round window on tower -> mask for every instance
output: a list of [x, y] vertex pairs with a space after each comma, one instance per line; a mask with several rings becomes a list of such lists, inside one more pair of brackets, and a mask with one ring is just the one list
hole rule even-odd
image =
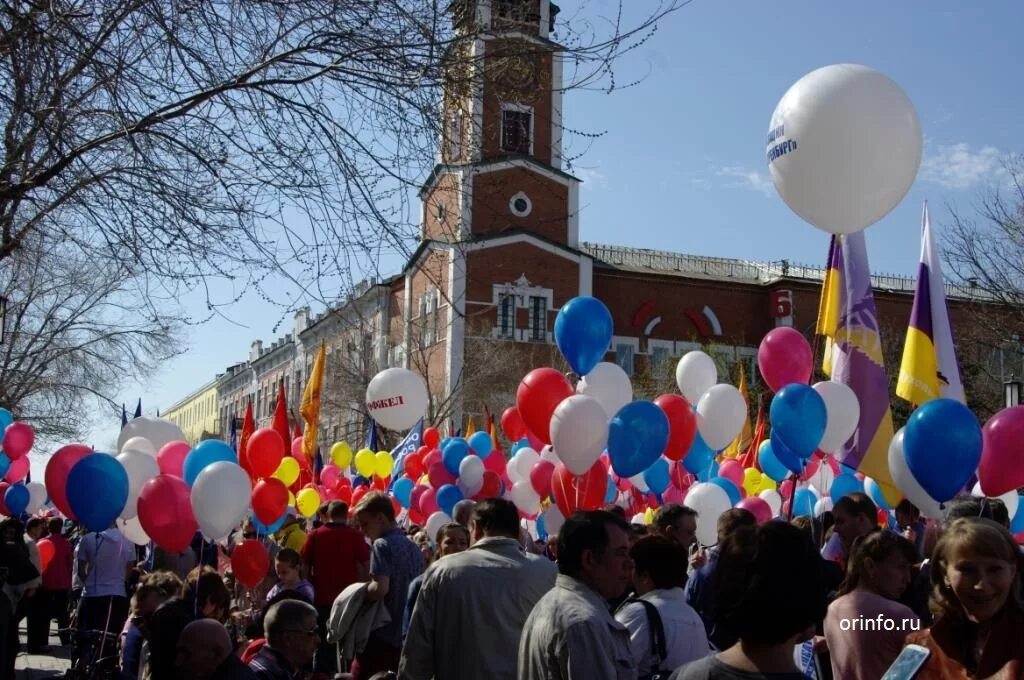
[[510, 199], [509, 206], [512, 213], [518, 217], [526, 217], [532, 212], [532, 203], [528, 196], [523, 192], [519, 192]]

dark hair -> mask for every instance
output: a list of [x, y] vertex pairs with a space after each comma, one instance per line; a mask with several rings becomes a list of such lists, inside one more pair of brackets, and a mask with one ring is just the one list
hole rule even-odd
[[625, 509], [618, 505], [613, 503], [603, 506], [601, 509], [605, 511], [610, 512], [619, 516], [624, 519], [626, 519]]
[[957, 519], [966, 518], [978, 518], [993, 519], [991, 507], [988, 503], [983, 503], [983, 499], [971, 496], [963, 495], [965, 496], [958, 496], [946, 502], [944, 508], [944, 517], [946, 522], [952, 522]]
[[559, 572], [565, 575], [576, 576], [582, 568], [582, 558], [584, 551], [590, 550], [601, 557], [609, 545], [608, 526], [615, 526], [629, 534], [630, 526], [624, 519], [610, 512], [600, 510], [577, 512], [565, 521], [558, 535], [557, 551]]
[[247, 625], [245, 631], [246, 637], [253, 639], [264, 636], [264, 620], [267, 612], [271, 607], [279, 602], [286, 600], [296, 600], [312, 604], [306, 595], [296, 590], [290, 589], [285, 589], [278, 592], [265, 603], [263, 607], [259, 609], [251, 623]]
[[697, 511], [687, 506], [678, 504], [666, 504], [657, 509], [654, 515], [653, 522], [654, 526], [660, 531], [670, 528], [675, 526], [678, 521], [684, 517], [698, 517]]
[[59, 518], [55, 517], [49, 519], [47, 523], [49, 531], [51, 535], [62, 535], [64, 524], [63, 520]]
[[987, 502], [990, 507], [993, 521], [997, 522], [1007, 528], [1010, 526], [1010, 519], [1007, 506], [1000, 498], [987, 498]]
[[730, 508], [722, 513], [719, 517], [717, 523], [717, 537], [719, 543], [723, 542], [725, 538], [733, 533], [741, 527], [748, 526], [756, 526], [757, 522], [756, 517], [748, 510], [741, 508]]
[[231, 602], [231, 595], [218, 572], [208, 565], [195, 568], [190, 572], [183, 588], [183, 599], [193, 605], [196, 615], [207, 604], [221, 608], [226, 615], [229, 610]]
[[904, 537], [892, 531], [876, 529], [867, 534], [856, 538], [851, 548], [851, 554], [848, 562], [846, 575], [838, 593], [840, 596], [850, 593], [859, 586], [866, 572], [866, 563], [869, 558], [876, 564], [886, 560], [894, 553], [899, 553], [911, 564], [917, 561], [917, 554], [914, 545]]
[[47, 521], [42, 518], [38, 517], [32, 517], [27, 520], [25, 525], [25, 529], [29, 532], [41, 526], [45, 526]]
[[497, 536], [518, 537], [520, 522], [518, 510], [513, 502], [503, 498], [496, 497], [481, 501], [474, 506], [471, 519], [471, 526], [480, 529], [486, 536]]
[[391, 522], [395, 522], [395, 511], [390, 498], [385, 494], [378, 491], [374, 491], [366, 494], [357, 504], [354, 511], [356, 515], [367, 513], [384, 515], [387, 520]]
[[903, 498], [897, 505], [895, 509], [896, 512], [906, 513], [912, 517], [912, 521], [920, 517], [920, 511], [909, 499]]
[[636, 574], [647, 574], [652, 580], [655, 588], [666, 589], [685, 586], [687, 578], [688, 554], [681, 545], [662, 536], [645, 536], [637, 540], [630, 549], [630, 556], [634, 561]]
[[742, 527], [722, 542], [711, 585], [716, 594], [715, 615], [725, 628], [732, 631], [742, 640], [763, 644], [779, 644], [822, 621], [826, 611], [826, 594], [818, 551], [798, 528], [783, 522], [768, 522], [754, 527]]
[[845, 495], [836, 501], [833, 507], [833, 513], [840, 510], [851, 515], [862, 515], [868, 518], [873, 525], [877, 523], [878, 519], [877, 507], [873, 500], [865, 494], [860, 492], [854, 492]]
[[264, 617], [264, 630], [267, 640], [273, 644], [284, 633], [298, 625], [304, 620], [310, 617], [316, 619], [318, 615], [313, 605], [303, 600], [286, 599], [278, 602], [267, 608]]
[[299, 568], [301, 564], [301, 558], [298, 552], [290, 548], [285, 548], [280, 550], [275, 557], [275, 561], [278, 561], [286, 563], [293, 568]]
[[156, 571], [142, 576], [135, 592], [138, 601], [155, 594], [166, 600], [174, 597], [180, 594], [183, 585], [181, 580], [175, 573], [168, 571]]
[[812, 519], [809, 516], [803, 515], [791, 519], [789, 523], [801, 531], [809, 542], [813, 544], [814, 542], [814, 528]]
[[334, 500], [329, 502], [326, 513], [329, 520], [334, 521], [339, 521], [343, 522], [347, 520], [349, 509], [348, 505], [342, 501]]

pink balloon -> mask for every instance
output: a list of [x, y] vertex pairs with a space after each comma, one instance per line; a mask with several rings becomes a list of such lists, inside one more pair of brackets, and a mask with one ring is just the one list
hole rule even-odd
[[16, 460], [26, 455], [32, 448], [34, 441], [34, 429], [27, 422], [21, 421], [16, 421], [7, 426], [3, 438], [3, 451], [12, 461]]
[[291, 456], [301, 461], [305, 459], [305, 455], [303, 451], [303, 437], [297, 437], [293, 439], [291, 446]]
[[730, 480], [740, 489], [742, 489], [744, 478], [744, 471], [741, 463], [735, 460], [727, 460], [721, 464], [718, 473], [719, 476]]
[[320, 477], [321, 483], [328, 488], [333, 489], [338, 480], [341, 471], [334, 465], [327, 465], [321, 470]]
[[769, 332], [761, 342], [758, 352], [758, 366], [763, 378], [772, 391], [778, 391], [787, 384], [796, 383], [807, 384], [812, 374], [813, 358], [811, 347], [805, 337], [798, 331], [789, 327], [778, 327]]
[[418, 508], [423, 515], [428, 517], [440, 509], [436, 500], [436, 490], [432, 488], [429, 488], [421, 494], [419, 498]]
[[551, 480], [554, 472], [555, 466], [551, 461], [541, 460], [534, 464], [529, 474], [529, 478], [532, 486], [541, 499], [550, 495], [551, 485]]
[[760, 524], [771, 520], [772, 516], [770, 505], [764, 500], [756, 496], [748, 496], [740, 501], [735, 507], [744, 509], [752, 513], [756, 519], [758, 524]]
[[821, 459], [814, 456], [812, 456], [804, 467], [803, 473], [799, 477], [799, 481], [806, 481], [811, 479], [819, 469], [822, 463]]
[[73, 520], [77, 519], [67, 500], [66, 489], [67, 478], [72, 467], [82, 458], [92, 453], [92, 448], [84, 444], [69, 444], [57, 450], [47, 463], [44, 476], [44, 481], [47, 493], [56, 508], [66, 517]]
[[4, 478], [12, 484], [14, 484], [24, 479], [28, 474], [30, 467], [30, 462], [28, 456], [23, 456], [12, 461]]
[[194, 535], [199, 529], [193, 514], [190, 498], [190, 489], [182, 479], [171, 475], [161, 474], [147, 482], [138, 493], [138, 517], [143, 530], [157, 545], [171, 552], [181, 552], [189, 546]]
[[1024, 435], [1024, 406], [1016, 406], [999, 411], [983, 427], [983, 449], [978, 472], [979, 480], [986, 496], [998, 496], [1024, 485], [1024, 459], [1020, 454], [1020, 444]]
[[685, 497], [685, 493], [675, 486], [670, 485], [662, 495], [663, 500], [665, 504], [682, 504]]
[[157, 454], [157, 462], [161, 474], [167, 474], [184, 479], [183, 468], [185, 459], [192, 449], [187, 442], [181, 441], [171, 441], [161, 447]]
[[793, 492], [794, 486], [794, 482], [792, 478], [785, 479], [779, 486], [778, 490], [782, 498], [786, 499], [791, 497]]
[[430, 487], [425, 485], [417, 484], [413, 489], [410, 495], [410, 508], [414, 509], [418, 509], [422, 497]]
[[442, 452], [438, 449], [432, 449], [422, 459], [423, 466], [425, 470], [429, 470], [431, 466], [442, 461]]
[[[443, 462], [437, 462], [430, 466], [428, 472], [428, 476], [431, 486], [436, 489], [446, 484], [455, 484], [457, 478], [449, 472]], [[430, 513], [424, 512], [428, 517]]]

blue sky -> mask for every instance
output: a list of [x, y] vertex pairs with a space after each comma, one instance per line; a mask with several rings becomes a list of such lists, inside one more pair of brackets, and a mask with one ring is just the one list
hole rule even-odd
[[[947, 201], [967, 211], [978, 191], [1000, 181], [1000, 158], [1024, 151], [1020, 110], [1024, 110], [1024, 95], [1017, 86], [1024, 50], [1019, 28], [1024, 24], [1024, 2], [1005, 0], [980, 3], [943, 1], [867, 2], [697, 0], [664, 21], [653, 38], [619, 63], [619, 82], [644, 78], [636, 87], [612, 93], [573, 92], [565, 98], [566, 127], [605, 134], [592, 142], [570, 138], [570, 152], [586, 151], [573, 170], [585, 181], [582, 193], [581, 236], [584, 240], [725, 257], [823, 263], [828, 237], [800, 220], [776, 195], [764, 159], [764, 139], [774, 107], [791, 84], [817, 67], [840, 62], [862, 63], [886, 73], [904, 88], [917, 110], [925, 137], [924, 161], [917, 180], [902, 204], [867, 232], [869, 253], [873, 271], [912, 274], [917, 266], [921, 201], [931, 202], [933, 224], [942, 229]], [[233, 363], [245, 358], [253, 338], [271, 339], [280, 313], [270, 313], [258, 297], [248, 296], [223, 318], [192, 329], [180, 340], [190, 349], [146, 384], [129, 389], [120, 399], [132, 406], [141, 395], [146, 413], [165, 408]], [[562, 0], [563, 15], [596, 16], [614, 11], [614, 0]], [[98, 423], [91, 440], [101, 449], [116, 439], [116, 422]], [[627, 21], [652, 5], [646, 0], [626, 0]], [[201, 299], [184, 300], [202, 316]]]

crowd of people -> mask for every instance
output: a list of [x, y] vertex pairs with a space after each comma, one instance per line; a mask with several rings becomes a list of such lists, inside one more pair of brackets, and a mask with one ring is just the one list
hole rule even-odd
[[[501, 498], [459, 503], [450, 522], [428, 537], [420, 527], [399, 525], [390, 497], [370, 492], [351, 510], [339, 500], [324, 505], [309, 524], [292, 515], [273, 536], [260, 536], [250, 520], [223, 544], [204, 542], [200, 536], [182, 553], [137, 548], [115, 528], [87, 534], [62, 519], [9, 519], [0, 524], [3, 595], [0, 599], [0, 659], [3, 678], [13, 678], [21, 619], [26, 619], [26, 651], [44, 654], [54, 619], [63, 644], [105, 646], [123, 680], [186, 678], [291, 680], [342, 677], [420, 680], [469, 678], [549, 680], [670, 678], [680, 680], [830, 677], [846, 680], [879, 680], [908, 643], [928, 649], [920, 679], [1024, 678], [1024, 606], [1021, 599], [1021, 551], [1008, 530], [1008, 516], [1000, 502], [963, 496], [947, 504], [945, 521], [925, 521], [906, 500], [896, 510], [899, 531], [879, 527], [876, 504], [862, 493], [845, 495], [823, 517], [757, 522], [751, 513], [736, 507], [720, 515], [716, 545], [697, 546], [697, 514], [683, 504], [658, 507], [651, 526], [629, 524], [618, 506], [573, 514], [548, 541], [532, 541], [514, 504]], [[231, 552], [246, 539], [262, 540], [272, 560], [264, 580], [253, 588], [245, 587], [231, 575]], [[45, 537], [54, 550], [44, 567], [37, 544]]]

